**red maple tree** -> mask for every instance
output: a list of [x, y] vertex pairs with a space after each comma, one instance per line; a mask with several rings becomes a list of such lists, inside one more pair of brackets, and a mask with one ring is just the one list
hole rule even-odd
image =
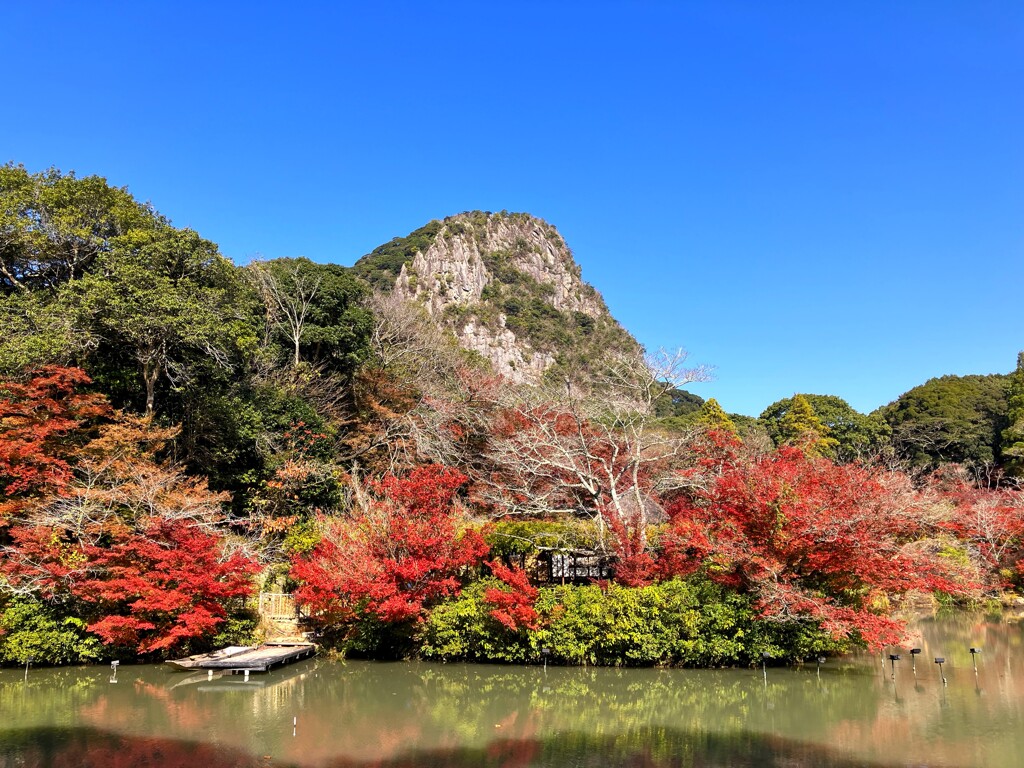
[[534, 607], [540, 590], [530, 584], [527, 574], [520, 568], [507, 566], [497, 561], [487, 563], [493, 574], [503, 583], [503, 587], [490, 587], [484, 590], [484, 601], [493, 606], [489, 614], [509, 630], [516, 631], [523, 629], [531, 630], [537, 628], [538, 614]]
[[239, 549], [230, 552], [217, 526], [226, 494], [212, 493], [201, 479], [186, 477], [176, 466], [156, 462], [152, 453], [177, 430], [153, 428], [149, 420], [121, 415], [100, 430], [100, 435], [78, 450], [73, 476], [57, 491], [42, 494], [25, 504], [21, 518], [9, 531], [11, 543], [0, 554], [0, 571], [9, 589], [64, 606], [89, 622], [88, 628], [108, 644], [148, 654], [174, 649], [187, 641], [210, 637], [226, 618], [231, 601], [251, 594], [256, 563]]
[[841, 465], [788, 447], [765, 455], [748, 455], [737, 441], [721, 434], [711, 436], [716, 445], [706, 446], [701, 467], [691, 473], [689, 488], [666, 507], [672, 523], [663, 540], [662, 568], [666, 575], [704, 569], [712, 578], [756, 595], [761, 614], [773, 620], [812, 620], [836, 638], [856, 634], [871, 647], [900, 641], [903, 627], [883, 610], [889, 599], [912, 590], [940, 590], [954, 594], [967, 594], [975, 588], [949, 561], [935, 556], [921, 541], [930, 532], [924, 529], [909, 483], [894, 483], [880, 472], [854, 465]]
[[80, 388], [89, 384], [91, 380], [82, 369], [56, 366], [48, 366], [28, 373], [24, 381], [11, 380], [0, 382], [0, 525], [23, 507], [26, 499], [50, 491], [58, 492], [71, 478], [70, 456], [83, 437], [82, 427], [90, 420], [109, 415], [112, 411], [102, 395], [78, 392]]
[[391, 475], [363, 490], [356, 487], [356, 501], [349, 517], [325, 521], [324, 538], [311, 553], [294, 558], [290, 574], [302, 583], [294, 595], [300, 604], [306, 606], [323, 625], [339, 624], [353, 617], [356, 611], [368, 612], [384, 622], [399, 622], [418, 619], [427, 605], [459, 591], [462, 570], [480, 563], [488, 548], [476, 529], [458, 530], [461, 510], [454, 497], [467, 478], [458, 471], [437, 465], [427, 465], [400, 477]]
[[1024, 575], [1024, 490], [1015, 487], [981, 488], [972, 482], [963, 468], [953, 465], [936, 472], [931, 479], [930, 486], [946, 501], [949, 511], [941, 526], [967, 545], [990, 573], [995, 587], [1009, 587], [1014, 577]]
[[258, 569], [256, 563], [240, 551], [224, 555], [222, 538], [185, 520], [154, 520], [141, 532], [126, 532], [109, 546], [85, 548], [84, 554], [89, 564], [87, 577], [74, 582], [73, 593], [85, 602], [93, 604], [102, 616], [87, 627], [107, 644], [134, 647], [141, 653], [152, 653], [173, 648], [185, 641], [213, 635], [227, 617], [227, 606], [233, 600], [251, 596], [253, 589], [251, 578]]

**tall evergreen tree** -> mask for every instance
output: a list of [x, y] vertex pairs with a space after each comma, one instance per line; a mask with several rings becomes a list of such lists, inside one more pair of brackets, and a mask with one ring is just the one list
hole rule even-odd
[[708, 398], [701, 406], [698, 412], [697, 421], [700, 425], [704, 426], [710, 430], [729, 432], [734, 435], [738, 433], [736, 425], [724, 410], [720, 406], [715, 398]]
[[1008, 474], [1017, 477], [1024, 476], [1024, 350], [1018, 353], [1017, 366], [1010, 379], [1009, 396], [1009, 410], [1008, 414], [1009, 426], [1002, 432], [1002, 455]]
[[779, 425], [780, 444], [803, 448], [808, 454], [829, 457], [834, 457], [838, 442], [830, 436], [828, 429], [819, 418], [805, 395], [795, 394], [790, 407], [782, 416]]

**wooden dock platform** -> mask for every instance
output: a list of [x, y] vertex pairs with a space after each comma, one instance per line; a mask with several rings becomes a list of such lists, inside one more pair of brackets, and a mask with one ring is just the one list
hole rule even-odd
[[315, 656], [317, 649], [313, 643], [268, 643], [260, 646], [231, 647], [210, 653], [166, 662], [180, 669], [194, 670], [199, 669], [237, 673], [266, 672], [270, 669]]

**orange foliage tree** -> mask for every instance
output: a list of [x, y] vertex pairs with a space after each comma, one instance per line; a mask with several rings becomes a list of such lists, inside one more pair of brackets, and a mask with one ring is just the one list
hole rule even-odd
[[22, 508], [28, 499], [47, 493], [60, 493], [71, 476], [70, 455], [87, 433], [83, 428], [92, 421], [112, 413], [103, 395], [79, 392], [80, 388], [90, 383], [89, 377], [79, 368], [49, 366], [28, 373], [24, 381], [0, 381], [0, 526]]
[[217, 527], [226, 495], [210, 492], [204, 480], [184, 476], [178, 468], [153, 458], [177, 430], [154, 428], [148, 420], [122, 415], [101, 429], [99, 436], [75, 452], [74, 473], [59, 491], [39, 496], [24, 506], [19, 523], [10, 529], [11, 544], [3, 549], [0, 571], [9, 590], [42, 599], [88, 621], [88, 628], [107, 644], [147, 654], [173, 650], [211, 636], [225, 620], [232, 602], [251, 594], [256, 561], [241, 548], [230, 548]]

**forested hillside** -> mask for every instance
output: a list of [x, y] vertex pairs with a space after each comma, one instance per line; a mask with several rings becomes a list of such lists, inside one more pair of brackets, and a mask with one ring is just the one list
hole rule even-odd
[[916, 466], [933, 466], [952, 462], [988, 469], [1003, 465], [1003, 433], [1008, 427], [1010, 376], [996, 375], [983, 376], [946, 376], [930, 380], [900, 396], [896, 401], [879, 410], [879, 416], [891, 427], [893, 444]]
[[0, 173], [0, 661], [70, 663], [121, 654], [156, 658], [249, 639], [260, 631], [249, 600], [259, 590], [293, 592], [321, 642], [351, 654], [533, 662], [545, 646], [560, 663], [721, 665], [774, 657], [796, 658], [897, 641], [902, 625], [894, 612], [911, 592], [972, 601], [1020, 586], [1024, 548], [1024, 497], [1018, 485], [1024, 417], [1024, 357], [1013, 374], [933, 379], [871, 415], [859, 414], [837, 396], [798, 394], [770, 406], [758, 419], [735, 414], [686, 390], [707, 375], [679, 354], [648, 355], [611, 316], [553, 226], [525, 214], [459, 213], [383, 245], [350, 268], [292, 257], [235, 266], [199, 233], [180, 227], [103, 179], [6, 165]]

